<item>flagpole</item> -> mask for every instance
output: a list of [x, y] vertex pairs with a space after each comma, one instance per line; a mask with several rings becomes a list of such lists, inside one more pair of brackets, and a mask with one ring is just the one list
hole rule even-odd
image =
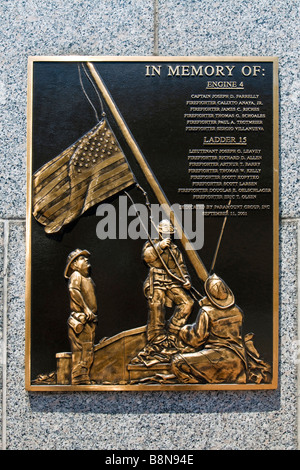
[[229, 212], [229, 207], [231, 204], [231, 199], [228, 204], [228, 206], [225, 218], [224, 218], [221, 231], [219, 237], [213, 260], [212, 263], [209, 273], [210, 274], [213, 272], [215, 265], [219, 249], [223, 235]]
[[91, 62], [87, 62], [87, 66], [95, 82], [103, 96], [113, 115], [113, 116], [121, 130], [123, 135], [135, 157], [160, 204], [164, 206], [163, 208], [166, 212], [168, 217], [172, 221], [175, 228], [181, 236], [181, 241], [188, 257], [197, 274], [202, 281], [206, 280], [208, 276], [208, 273], [204, 265], [182, 228], [181, 224], [176, 215], [170, 208], [170, 204], [167, 198], [155, 177], [145, 158], [134, 139], [122, 116], [101, 78], [97, 72], [94, 66]]

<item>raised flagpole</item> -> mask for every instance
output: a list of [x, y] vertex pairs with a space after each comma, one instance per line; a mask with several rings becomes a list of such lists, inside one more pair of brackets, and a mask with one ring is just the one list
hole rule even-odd
[[228, 206], [225, 218], [224, 218], [221, 231], [219, 237], [217, 245], [213, 259], [211, 267], [209, 273], [209, 275], [212, 274], [213, 270], [214, 270], [216, 261], [220, 246], [224, 231], [228, 216], [229, 212], [229, 207], [231, 204], [231, 199], [228, 204]]
[[146, 178], [159, 202], [162, 206], [170, 220], [179, 234], [181, 234], [181, 241], [188, 257], [196, 272], [199, 278], [204, 281], [208, 278], [208, 273], [202, 261], [195, 250], [192, 244], [184, 232], [180, 222], [173, 211], [172, 211], [168, 200], [147, 162], [131, 133], [122, 116], [101, 78], [97, 72], [94, 66], [91, 62], [87, 62], [87, 65], [92, 76], [115, 119], [124, 137], [135, 157]]

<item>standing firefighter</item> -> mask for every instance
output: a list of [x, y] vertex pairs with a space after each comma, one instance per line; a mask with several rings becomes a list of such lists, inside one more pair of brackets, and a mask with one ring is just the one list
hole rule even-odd
[[64, 276], [69, 280], [68, 285], [70, 300], [70, 305], [71, 313], [68, 320], [68, 333], [70, 341], [72, 353], [72, 384], [91, 384], [90, 371], [94, 358], [94, 343], [97, 318], [96, 314], [97, 310], [97, 304], [95, 292], [95, 285], [89, 274], [90, 265], [88, 259], [90, 253], [86, 250], [76, 249], [68, 255]]
[[[167, 220], [163, 220], [158, 226], [157, 230], [160, 235], [160, 240], [148, 241], [143, 248], [143, 259], [150, 268], [148, 276], [144, 284], [144, 291], [148, 301], [148, 309], [147, 340], [153, 344], [167, 343], [169, 347], [176, 346], [178, 334], [180, 329], [185, 323], [192, 311], [194, 303], [191, 297], [187, 291], [191, 288], [191, 281], [181, 253], [177, 247], [172, 241], [172, 236], [174, 233], [174, 229], [171, 223]], [[176, 307], [167, 325], [165, 317], [165, 306], [171, 307], [174, 302]]]

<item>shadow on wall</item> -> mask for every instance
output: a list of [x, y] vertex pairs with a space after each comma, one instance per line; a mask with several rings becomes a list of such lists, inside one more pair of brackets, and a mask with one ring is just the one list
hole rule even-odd
[[34, 412], [51, 412], [89, 414], [107, 414], [114, 415], [119, 414], [130, 415], [167, 413], [172, 414], [183, 413], [187, 414], [204, 413], [210, 414], [217, 413], [252, 413], [279, 411], [281, 407], [281, 366], [279, 362], [278, 378], [279, 377], [277, 390], [221, 391], [167, 391], [109, 392], [28, 392], [30, 408]]
[[84, 413], [107, 414], [149, 414], [172, 413], [199, 413], [266, 412], [280, 409], [280, 384], [277, 390], [243, 391], [227, 391], [151, 392], [88, 392], [55, 393], [29, 393], [29, 400], [32, 411], [39, 412]]

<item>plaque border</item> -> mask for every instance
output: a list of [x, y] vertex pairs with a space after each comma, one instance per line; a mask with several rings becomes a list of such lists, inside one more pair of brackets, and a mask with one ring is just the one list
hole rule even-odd
[[[28, 56], [27, 92], [27, 149], [26, 168], [27, 188], [26, 211], [26, 252], [25, 305], [25, 391], [38, 392], [110, 391], [213, 391], [222, 390], [227, 391], [234, 390], [238, 391], [247, 390], [273, 390], [278, 388], [279, 344], [279, 82], [278, 78], [279, 64], [278, 57], [274, 56], [111, 56], [107, 55], [101, 56], [78, 55], [62, 56], [49, 56]], [[272, 382], [267, 384], [227, 384], [175, 384], [123, 385], [31, 385], [31, 224], [32, 190], [31, 186], [32, 176], [32, 132], [33, 114], [32, 110], [33, 100], [33, 67], [35, 62], [106, 62], [110, 61], [121, 62], [172, 62], [176, 61], [185, 62], [199, 61], [214, 62], [273, 62], [273, 206], [273, 333], [273, 345]]]

